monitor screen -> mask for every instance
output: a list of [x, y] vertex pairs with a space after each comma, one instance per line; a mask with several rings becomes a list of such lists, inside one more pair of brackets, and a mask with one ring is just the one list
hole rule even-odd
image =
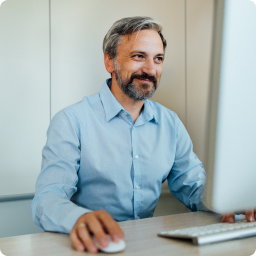
[[256, 208], [256, 7], [255, 0], [215, 0], [215, 7], [213, 44], [211, 77], [209, 99], [206, 146], [207, 154], [207, 161], [205, 167], [207, 175], [207, 180], [205, 194], [205, 203], [207, 207], [219, 213], [234, 212], [247, 209]]

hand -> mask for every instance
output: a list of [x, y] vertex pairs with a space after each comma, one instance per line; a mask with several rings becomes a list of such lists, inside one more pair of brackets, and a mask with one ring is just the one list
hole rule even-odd
[[[242, 213], [243, 215], [244, 213], [247, 221], [250, 222], [254, 221], [256, 218], [256, 210], [248, 210]], [[234, 213], [228, 213], [230, 214], [225, 214], [221, 215], [222, 217], [222, 222], [226, 222], [233, 223], [235, 222], [235, 217]]]
[[97, 253], [98, 250], [92, 238], [93, 235], [102, 247], [107, 247], [108, 243], [108, 239], [106, 234], [109, 234], [113, 242], [118, 242], [119, 240], [124, 238], [124, 234], [118, 223], [104, 210], [97, 210], [99, 211], [90, 212], [83, 215], [79, 218], [72, 229], [69, 237], [71, 241], [74, 248], [79, 251], [83, 251], [86, 250], [91, 253]]

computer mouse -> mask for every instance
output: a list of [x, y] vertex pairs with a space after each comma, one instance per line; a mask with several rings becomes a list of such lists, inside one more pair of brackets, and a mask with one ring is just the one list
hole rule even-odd
[[108, 246], [104, 248], [105, 247], [100, 246], [100, 245], [94, 236], [93, 239], [98, 249], [102, 251], [102, 252], [109, 253], [113, 253], [121, 251], [125, 249], [126, 245], [125, 241], [122, 239], [120, 239], [117, 243], [112, 241], [110, 236], [108, 234], [107, 236], [109, 240]]

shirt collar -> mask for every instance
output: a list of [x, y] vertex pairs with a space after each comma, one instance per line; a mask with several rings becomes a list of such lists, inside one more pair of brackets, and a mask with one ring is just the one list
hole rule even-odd
[[107, 121], [111, 120], [114, 117], [121, 111], [123, 110], [124, 112], [124, 108], [122, 106], [116, 99], [110, 90], [111, 83], [111, 79], [107, 79], [103, 85], [101, 89], [99, 94], [105, 111]]
[[[122, 111], [125, 111], [121, 104], [118, 102], [110, 90], [111, 82], [111, 78], [106, 80], [101, 89], [99, 94], [105, 111], [107, 121], [109, 121], [116, 116]], [[151, 103], [149, 100], [145, 100], [143, 108], [141, 115], [143, 116], [144, 121], [151, 121], [157, 124], [159, 123], [154, 114], [153, 107], [152, 109]]]
[[151, 121], [155, 123], [155, 124], [159, 124], [158, 120], [157, 119], [155, 113], [154, 115], [154, 111], [151, 105], [151, 101], [147, 100], [145, 100], [142, 112], [143, 118], [144, 116], [145, 121]]

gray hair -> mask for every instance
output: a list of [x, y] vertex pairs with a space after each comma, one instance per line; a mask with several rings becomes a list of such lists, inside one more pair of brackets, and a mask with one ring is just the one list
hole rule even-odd
[[121, 40], [123, 36], [128, 34], [132, 34], [135, 32], [145, 29], [152, 29], [156, 31], [160, 36], [163, 43], [164, 50], [166, 49], [167, 43], [163, 35], [162, 34], [162, 28], [161, 23], [149, 17], [141, 16], [135, 16], [133, 17], [129, 17], [121, 19], [115, 22], [109, 30], [104, 38], [103, 43], [103, 50], [104, 54], [109, 54], [109, 56], [113, 59], [115, 59], [117, 55], [117, 49]]

